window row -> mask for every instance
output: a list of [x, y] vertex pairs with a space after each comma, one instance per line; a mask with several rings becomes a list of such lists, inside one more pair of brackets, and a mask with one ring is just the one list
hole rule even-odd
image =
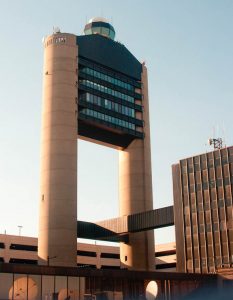
[[233, 156], [229, 156], [229, 158], [221, 158], [223, 159], [217, 158], [206, 161], [196, 162], [194, 160], [194, 165], [192, 162], [188, 164], [184, 163], [186, 162], [184, 161], [181, 162], [182, 168], [182, 172], [185, 173], [192, 173], [197, 171], [204, 170], [215, 167], [229, 165], [227, 164], [233, 163]]
[[98, 119], [123, 127], [128, 129], [135, 130], [136, 128], [135, 124], [130, 123], [128, 122], [114, 117], [100, 113], [96, 111], [88, 109], [83, 109], [81, 112], [86, 115], [97, 118]]
[[108, 28], [102, 27], [91, 27], [93, 28], [85, 29], [85, 34], [88, 35], [95, 34], [99, 34], [112, 38], [110, 39], [114, 39], [115, 35], [115, 32], [112, 30]]
[[233, 177], [230, 178], [232, 179], [228, 178], [224, 178], [224, 180], [222, 179], [212, 180], [208, 182], [196, 183], [196, 186], [195, 184], [185, 185], [183, 183], [183, 188], [184, 194], [192, 193], [195, 191], [207, 190], [216, 188], [217, 187], [230, 186], [228, 185], [233, 184]]
[[209, 181], [210, 187], [215, 187], [215, 182], [217, 182], [217, 186], [221, 186], [223, 184], [228, 186], [231, 182], [233, 185], [233, 175], [231, 174], [233, 169], [233, 166], [231, 166], [231, 173], [230, 171], [228, 167], [229, 166], [223, 167], [223, 171], [220, 167], [218, 167], [214, 169], [212, 167], [207, 173], [207, 170], [203, 170], [202, 172], [199, 171], [195, 173], [189, 173], [188, 175], [183, 173], [182, 176], [182, 183], [183, 187], [188, 186], [194, 185], [196, 183], [197, 185], [202, 183], [208, 183]]
[[80, 100], [84, 100], [88, 102], [104, 108], [109, 110], [123, 114], [134, 118], [135, 116], [135, 110], [131, 108], [127, 107], [111, 101], [89, 93], [84, 93], [86, 94], [81, 95]]
[[107, 75], [103, 73], [87, 67], [84, 67], [81, 71], [87, 74], [97, 78], [105, 81], [123, 88], [132, 91], [134, 91], [134, 86], [132, 86], [132, 85], [115, 78], [111, 76]]
[[[220, 267], [224, 266], [225, 265], [230, 263], [230, 261], [229, 257], [223, 256], [225, 257], [219, 256], [211, 256], [213, 257], [209, 257], [201, 258], [200, 256], [201, 261], [198, 260], [200, 259], [194, 259], [192, 258], [187, 260], [187, 264], [190, 264], [188, 270], [192, 270], [192, 267], [190, 267], [191, 264], [193, 263], [196, 268], [197, 266], [197, 269], [200, 265], [203, 267], [210, 267], [210, 268], [215, 266]], [[192, 251], [191, 247], [190, 246], [188, 250], [187, 248], [187, 253], [188, 253]], [[208, 262], [207, 260], [208, 258]]]
[[111, 89], [107, 87], [96, 83], [88, 80], [80, 80], [79, 83], [84, 84], [86, 86], [91, 88], [102, 92], [119, 98], [125, 100], [129, 102], [134, 103], [134, 98], [130, 96], [117, 91]]

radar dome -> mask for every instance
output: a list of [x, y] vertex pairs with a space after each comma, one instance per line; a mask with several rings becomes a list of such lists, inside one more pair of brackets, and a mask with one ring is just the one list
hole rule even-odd
[[98, 34], [114, 40], [115, 36], [115, 31], [113, 27], [108, 21], [107, 19], [100, 17], [93, 17], [95, 18], [91, 18], [85, 26], [84, 30], [84, 34], [87, 35]]

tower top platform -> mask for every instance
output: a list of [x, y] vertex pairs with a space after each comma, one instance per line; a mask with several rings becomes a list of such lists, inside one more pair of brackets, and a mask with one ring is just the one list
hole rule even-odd
[[93, 17], [95, 18], [91, 18], [85, 26], [84, 30], [84, 34], [87, 35], [95, 34], [99, 34], [106, 37], [111, 39], [114, 40], [115, 36], [115, 32], [114, 27], [110, 24], [108, 20], [102, 17]]

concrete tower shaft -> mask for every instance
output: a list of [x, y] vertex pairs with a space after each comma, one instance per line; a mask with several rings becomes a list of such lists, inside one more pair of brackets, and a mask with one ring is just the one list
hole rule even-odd
[[[148, 92], [147, 70], [145, 66], [143, 64], [142, 75], [142, 83], [143, 107], [144, 107], [142, 119], [144, 120], [144, 127], [145, 139], [136, 139], [124, 150], [119, 152], [119, 187], [120, 209], [120, 216], [129, 215], [154, 209], [153, 208], [152, 182], [151, 161], [150, 138], [149, 113]], [[121, 264], [129, 269], [138, 270], [154, 270], [154, 236], [153, 231], [146, 231], [148, 232], [132, 233], [129, 236], [129, 242], [126, 244], [121, 242], [120, 249]]]
[[44, 64], [42, 129], [41, 152], [41, 172], [39, 234], [38, 252], [40, 263], [45, 264], [64, 266], [76, 266], [77, 254], [77, 155], [77, 105], [76, 101], [78, 96], [77, 81], [77, 58], [78, 52], [75, 35], [57, 33], [46, 38], [44, 44]]

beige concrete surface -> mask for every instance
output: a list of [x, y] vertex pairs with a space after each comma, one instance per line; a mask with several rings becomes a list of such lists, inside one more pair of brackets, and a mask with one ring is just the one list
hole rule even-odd
[[[142, 118], [144, 121], [144, 131], [145, 137], [143, 140], [137, 139], [132, 142], [127, 148], [122, 151], [119, 151], [119, 188], [120, 210], [120, 216], [129, 215], [142, 212], [153, 209], [152, 183], [151, 164], [150, 139], [149, 114], [148, 92], [147, 71], [145, 66], [143, 64], [142, 79], [142, 101], [143, 111], [142, 116], [137, 115], [138, 118]], [[132, 270], [154, 270], [154, 236], [153, 231], [135, 233], [129, 234], [129, 243], [120, 243], [120, 257], [122, 266]]]
[[[102, 257], [105, 253], [112, 254], [119, 254], [120, 250], [118, 245], [110, 246], [112, 245], [96, 244], [91, 244], [78, 242], [76, 246], [76, 250], [83, 251], [92, 252], [96, 253], [96, 257], [90, 257], [86, 255], [76, 255], [76, 263], [83, 265], [94, 265], [98, 269], [99, 269], [105, 266], [118, 267], [123, 267], [118, 258], [106, 258]], [[4, 248], [0, 248], [0, 258], [2, 258], [4, 262], [8, 263], [12, 259], [24, 259], [37, 260], [38, 256], [37, 251], [33, 251], [17, 250], [11, 249], [11, 245], [14, 244], [32, 246], [38, 246], [38, 239], [34, 237], [17, 236], [13, 235], [4, 234], [0, 234], [0, 241], [4, 246]], [[171, 255], [162, 256], [158, 258], [154, 258], [154, 261], [157, 265], [162, 264], [168, 264], [166, 263], [176, 262], [176, 255], [173, 254]], [[171, 250], [175, 250], [175, 243], [170, 243], [166, 244], [156, 245], [154, 249], [157, 252], [165, 252]], [[164, 269], [155, 270], [161, 272], [170, 270], [175, 272], [175, 269], [164, 268]]]
[[76, 266], [76, 260], [77, 234], [76, 226], [77, 222], [77, 107], [76, 100], [78, 96], [77, 81], [77, 58], [78, 52], [75, 35], [58, 33], [46, 38], [44, 44], [43, 96], [42, 128], [41, 149], [41, 176], [40, 209], [39, 225], [38, 254], [40, 264], [46, 264], [64, 266]]

